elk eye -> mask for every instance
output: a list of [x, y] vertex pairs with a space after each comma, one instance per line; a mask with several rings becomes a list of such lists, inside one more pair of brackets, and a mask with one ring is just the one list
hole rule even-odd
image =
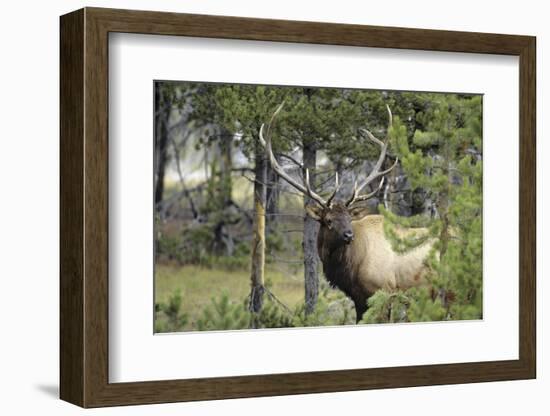
[[332, 224], [332, 220], [328, 219], [325, 220], [327, 226], [330, 228]]

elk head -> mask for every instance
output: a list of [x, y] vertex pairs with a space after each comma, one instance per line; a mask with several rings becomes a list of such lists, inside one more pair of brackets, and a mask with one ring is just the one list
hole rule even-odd
[[[383, 141], [377, 138], [369, 131], [365, 129], [358, 130], [366, 137], [381, 148], [379, 157], [373, 169], [359, 185], [355, 179], [352, 195], [345, 201], [334, 200], [340, 186], [338, 173], [336, 173], [334, 190], [326, 200], [310, 188], [309, 169], [305, 169], [305, 176], [300, 183], [291, 177], [279, 164], [273, 153], [271, 142], [271, 127], [276, 116], [283, 107], [284, 102], [277, 109], [273, 115], [269, 124], [267, 138], [263, 136], [264, 125], [261, 126], [259, 133], [260, 142], [264, 146], [272, 168], [279, 176], [300, 192], [311, 199], [315, 204], [306, 206], [306, 214], [320, 223], [320, 235], [326, 242], [330, 241], [332, 245], [339, 245], [350, 244], [354, 238], [352, 221], [364, 217], [366, 209], [355, 204], [365, 201], [374, 196], [382, 187], [384, 183], [384, 176], [392, 170], [398, 163], [398, 159], [386, 170], [380, 170], [386, 157], [389, 133]], [[360, 194], [368, 185], [381, 177], [377, 187], [369, 193]], [[389, 118], [388, 125], [388, 133], [392, 123], [392, 114], [390, 108], [386, 106]]]

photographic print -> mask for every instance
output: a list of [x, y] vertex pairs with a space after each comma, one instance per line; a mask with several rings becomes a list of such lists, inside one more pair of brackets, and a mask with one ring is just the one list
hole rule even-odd
[[474, 94], [348, 89], [305, 86], [277, 86], [168, 81], [154, 81], [154, 146], [155, 332], [242, 330], [465, 320], [482, 320], [482, 96]]

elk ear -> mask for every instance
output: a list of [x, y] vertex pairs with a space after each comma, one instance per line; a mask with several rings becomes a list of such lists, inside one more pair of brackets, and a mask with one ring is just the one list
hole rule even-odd
[[305, 207], [306, 214], [313, 219], [317, 221], [321, 221], [322, 212], [322, 208], [314, 205], [309, 205]]
[[370, 214], [370, 210], [369, 207], [355, 207], [351, 209], [350, 208], [349, 212], [352, 218], [352, 221], [358, 221], [362, 219], [366, 216]]

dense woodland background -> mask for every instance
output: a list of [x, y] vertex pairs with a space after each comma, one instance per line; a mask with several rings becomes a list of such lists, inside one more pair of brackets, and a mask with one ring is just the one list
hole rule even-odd
[[[281, 101], [286, 103], [273, 128], [273, 146], [278, 160], [288, 173], [300, 179], [306, 167], [311, 173], [310, 182], [319, 194], [331, 193], [337, 171], [343, 184], [338, 195], [349, 197], [354, 180], [367, 175], [378, 156], [378, 148], [358, 134], [360, 129], [367, 128], [380, 138], [390, 137], [389, 164], [398, 156], [399, 162], [375, 197], [368, 201], [370, 211], [385, 215], [385, 233], [397, 251], [406, 252], [423, 241], [399, 238], [394, 226], [426, 227], [437, 242], [429, 260], [432, 289], [415, 289], [393, 293], [378, 291], [371, 299], [362, 323], [405, 322], [482, 318], [482, 97], [473, 95], [295, 87], [259, 86], [176, 82], [155, 82], [155, 228], [156, 232], [155, 307], [156, 332], [355, 324], [353, 304], [339, 291], [329, 287], [323, 276], [316, 249], [317, 223], [304, 215], [304, 206], [310, 202], [274, 174], [257, 139], [261, 124], [268, 122]], [[387, 104], [394, 115], [392, 127], [388, 129]]]

